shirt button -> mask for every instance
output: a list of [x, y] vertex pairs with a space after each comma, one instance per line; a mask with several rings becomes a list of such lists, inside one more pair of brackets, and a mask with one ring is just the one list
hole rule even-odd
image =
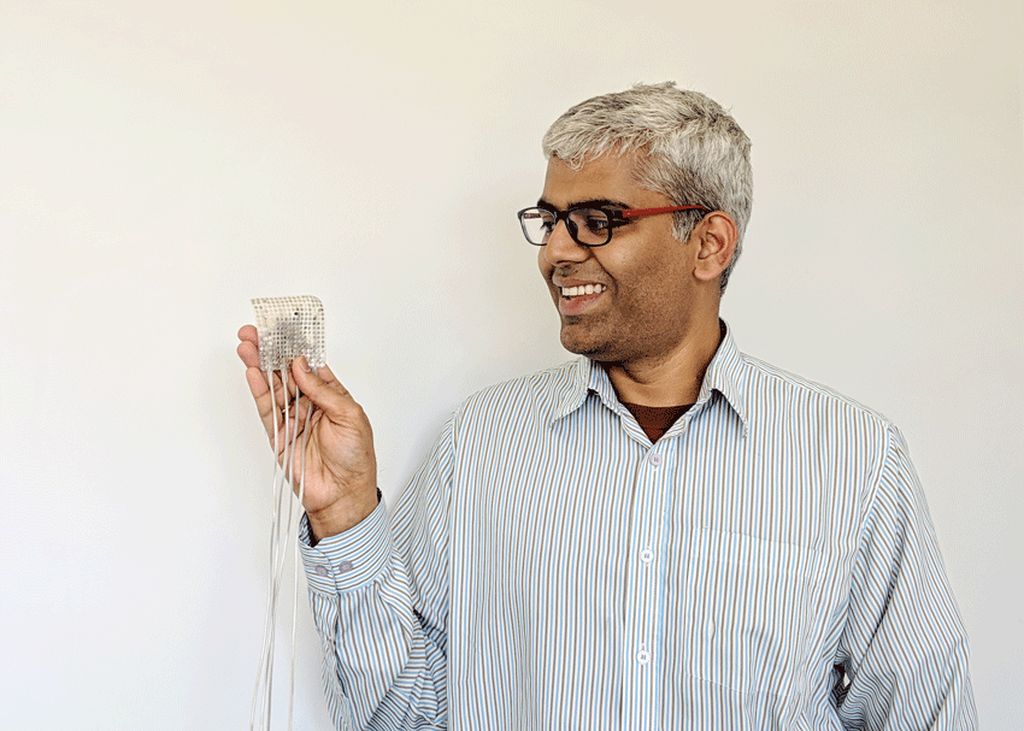
[[326, 577], [330, 575], [330, 572], [328, 568], [322, 565], [317, 565], [314, 570], [316, 574], [322, 577]]
[[337, 568], [341, 572], [346, 572], [350, 571], [353, 567], [352, 562], [348, 560], [344, 560], [339, 563]]
[[646, 563], [650, 563], [653, 558], [653, 551], [649, 548], [644, 548], [640, 554], [640, 558], [642, 562]]
[[637, 653], [636, 658], [639, 664], [646, 665], [650, 660], [650, 655], [645, 646], [641, 646], [640, 650]]
[[651, 452], [648, 456], [648, 460], [651, 465], [656, 466], [660, 465], [662, 461], [662, 457], [659, 453], [655, 452]]

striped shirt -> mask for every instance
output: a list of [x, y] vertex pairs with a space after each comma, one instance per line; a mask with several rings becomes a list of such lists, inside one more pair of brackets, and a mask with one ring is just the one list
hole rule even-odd
[[363, 522], [310, 548], [308, 516], [302, 516], [300, 540], [314, 622], [322, 644], [328, 709], [338, 729], [431, 729], [531, 731], [535, 729], [721, 729], [974, 729], [976, 714], [968, 664], [968, 638], [945, 572], [924, 495], [902, 433], [884, 416], [835, 391], [740, 352], [726, 323], [719, 321], [724, 335], [704, 375], [697, 401], [653, 444], [620, 401], [603, 366], [585, 357], [483, 389], [466, 399], [451, 415], [390, 516], [383, 499]]

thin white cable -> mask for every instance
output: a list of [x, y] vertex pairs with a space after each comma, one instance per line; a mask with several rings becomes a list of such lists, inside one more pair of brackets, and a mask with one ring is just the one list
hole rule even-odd
[[[250, 731], [269, 731], [273, 717], [274, 674], [277, 638], [276, 630], [288, 550], [293, 551], [293, 597], [291, 637], [292, 645], [291, 674], [289, 686], [288, 727], [292, 729], [294, 722], [294, 695], [297, 648], [295, 643], [299, 595], [300, 552], [297, 537], [299, 521], [294, 520], [296, 485], [298, 489], [299, 516], [301, 516], [305, 493], [304, 483], [309, 432], [316, 406], [307, 398], [308, 410], [302, 423], [301, 392], [296, 383], [289, 384], [288, 370], [295, 357], [306, 356], [314, 368], [325, 361], [323, 330], [323, 304], [318, 298], [311, 296], [256, 298], [251, 300], [256, 316], [261, 369], [267, 374], [275, 421], [272, 435], [275, 461], [272, 489], [273, 508], [270, 548], [271, 575], [268, 584], [267, 621], [250, 718]], [[275, 379], [281, 394], [280, 409], [275, 391]], [[283, 431], [278, 421], [283, 411]], [[287, 513], [282, 503], [286, 498], [288, 502]], [[292, 496], [285, 497], [286, 485]]]
[[[269, 731], [271, 724], [274, 661], [276, 638], [277, 600], [280, 585], [279, 570], [279, 556], [281, 552], [281, 517], [283, 513], [281, 504], [287, 477], [287, 467], [292, 454], [290, 435], [291, 430], [287, 397], [288, 393], [287, 372], [281, 368], [282, 399], [285, 403], [283, 425], [283, 436], [278, 445], [282, 452], [278, 461], [277, 449], [275, 449], [275, 474], [271, 531], [270, 582], [268, 601], [268, 624], [261, 663], [264, 669], [260, 714], [261, 728]], [[274, 406], [275, 412], [277, 408], [275, 399]]]
[[294, 503], [292, 492], [295, 478], [295, 452], [299, 430], [299, 401], [301, 394], [297, 382], [293, 382], [296, 397], [292, 400], [294, 423], [292, 427], [289, 459], [287, 470], [287, 478], [282, 487], [281, 497], [288, 502], [288, 512], [283, 527], [284, 542], [279, 545], [279, 562], [275, 568], [275, 613], [277, 605], [277, 600], [282, 587], [287, 556], [292, 534], [292, 522]]
[[273, 676], [275, 667], [276, 641], [276, 631], [278, 611], [278, 597], [280, 589], [280, 556], [282, 552], [281, 524], [283, 513], [283, 503], [287, 480], [288, 469], [292, 459], [292, 439], [288, 436], [293, 432], [289, 410], [289, 398], [288, 369], [287, 365], [280, 370], [282, 381], [282, 392], [284, 404], [284, 434], [281, 476], [277, 484], [274, 517], [274, 548], [271, 567], [271, 585], [272, 583], [270, 641], [267, 659], [267, 668], [265, 701], [266, 713], [266, 727], [267, 731], [272, 727]]
[[[280, 484], [278, 507], [278, 520], [275, 524], [276, 548], [274, 554], [272, 603], [273, 624], [270, 633], [270, 653], [267, 659], [270, 670], [267, 682], [267, 728], [270, 728], [270, 707], [273, 695], [273, 679], [274, 657], [276, 653], [276, 634], [279, 600], [284, 583], [285, 569], [289, 547], [293, 542], [293, 519], [295, 503], [292, 493], [292, 487], [295, 483], [295, 449], [298, 444], [300, 412], [299, 407], [302, 394], [297, 384], [293, 381], [292, 386], [295, 390], [295, 397], [292, 401], [292, 414], [288, 415], [288, 406], [285, 407], [286, 428], [285, 433], [286, 451], [284, 477]], [[293, 697], [289, 696], [289, 725], [292, 721], [292, 709]], [[292, 660], [293, 666], [295, 661], [294, 629], [293, 629]], [[288, 517], [286, 518], [282, 501], [288, 501]], [[283, 379], [286, 395], [288, 391], [287, 375]], [[295, 603], [293, 599], [293, 628], [294, 622]], [[294, 677], [292, 683], [294, 693]]]
[[298, 520], [301, 520], [301, 511], [303, 507], [306, 453], [309, 437], [309, 430], [313, 407], [312, 401], [309, 401], [305, 421], [304, 419], [298, 499], [300, 513], [295, 525], [296, 536], [290, 540], [294, 553], [293, 573], [294, 581], [294, 588], [291, 637], [292, 657], [291, 665], [288, 722], [288, 731], [293, 731], [293, 717], [295, 676], [297, 649], [295, 640], [296, 634], [296, 623], [299, 593], [299, 572], [300, 566], [297, 542], [298, 534]]
[[278, 484], [278, 492], [275, 504], [274, 539], [274, 552], [272, 566], [272, 587], [271, 614], [273, 619], [270, 630], [270, 640], [267, 658], [266, 729], [271, 729], [274, 659], [276, 648], [276, 631], [277, 603], [281, 582], [283, 566], [283, 555], [281, 522], [284, 514], [282, 503], [286, 490], [290, 493], [290, 484], [289, 473], [293, 471], [295, 439], [298, 429], [298, 421], [297, 404], [294, 429], [290, 428], [291, 423], [288, 381], [287, 376], [289, 365], [281, 369], [285, 424], [284, 435], [285, 450], [281, 480]]
[[[260, 700], [261, 696], [260, 690], [267, 668], [265, 662], [267, 647], [270, 637], [270, 627], [273, 620], [271, 614], [272, 582], [268, 582], [267, 609], [264, 632], [264, 643], [260, 653], [260, 661], [253, 696], [250, 715], [250, 731], [256, 731], [257, 708], [261, 706]], [[273, 371], [268, 369], [267, 374], [268, 385], [271, 398], [271, 412], [274, 418], [273, 425], [273, 473], [271, 494], [272, 504], [277, 496], [277, 490], [279, 470], [278, 458], [279, 444], [279, 428], [277, 418], [276, 396], [274, 386]], [[276, 518], [272, 513], [272, 520], [270, 540], [270, 565], [272, 565], [275, 550], [274, 541], [273, 524]], [[262, 712], [259, 714], [262, 720]]]

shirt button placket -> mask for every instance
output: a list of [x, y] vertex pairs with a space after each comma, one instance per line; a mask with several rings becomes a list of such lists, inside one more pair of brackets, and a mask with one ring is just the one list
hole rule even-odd
[[623, 687], [622, 728], [655, 728], [657, 712], [648, 701], [656, 695], [655, 687], [657, 680], [653, 672], [653, 652], [662, 610], [660, 578], [655, 562], [655, 547], [662, 545], [667, 495], [671, 493], [672, 471], [668, 456], [674, 454], [674, 440], [649, 446], [637, 455], [628, 555], [636, 562], [627, 572], [628, 600], [626, 619], [629, 628], [627, 666]]

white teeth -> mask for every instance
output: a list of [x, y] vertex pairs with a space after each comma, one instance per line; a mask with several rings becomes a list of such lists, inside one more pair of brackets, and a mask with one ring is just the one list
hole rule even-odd
[[588, 284], [586, 285], [571, 287], [564, 287], [560, 288], [562, 296], [571, 297], [587, 294], [601, 293], [607, 289], [603, 284]]

